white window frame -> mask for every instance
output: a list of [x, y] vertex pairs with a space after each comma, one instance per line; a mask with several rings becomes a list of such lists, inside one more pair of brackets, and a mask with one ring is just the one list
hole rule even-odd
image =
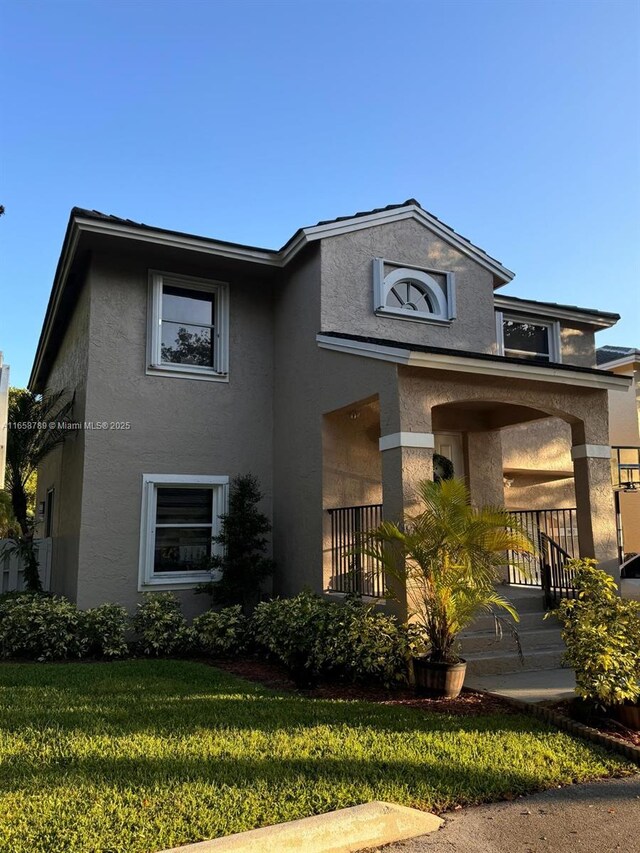
[[[228, 382], [229, 378], [228, 352], [229, 348], [229, 283], [152, 270], [149, 273], [148, 306], [147, 354], [146, 375], [157, 375], [222, 382]], [[214, 336], [213, 344], [214, 352], [214, 367], [191, 365], [185, 365], [162, 362], [161, 356], [162, 318], [162, 292], [164, 285], [208, 292], [215, 295]]]
[[[169, 486], [200, 487], [212, 489], [212, 537], [220, 533], [220, 516], [228, 511], [229, 476], [223, 475], [142, 474], [142, 499], [141, 512], [138, 591], [180, 589], [189, 589], [208, 580], [220, 580], [220, 572], [196, 571], [153, 573], [156, 525], [157, 491], [158, 487]], [[221, 546], [213, 544], [212, 554], [222, 554]]]
[[[505, 356], [504, 335], [504, 320], [511, 320], [517, 322], [543, 327], [548, 329], [549, 350], [549, 363], [562, 363], [561, 350], [560, 323], [555, 320], [548, 320], [541, 317], [502, 311], [496, 311], [496, 330], [497, 350], [499, 355]], [[508, 357], [518, 357], [527, 358], [526, 354], [520, 356], [516, 355]], [[532, 358], [527, 360], [535, 361]]]
[[[410, 321], [439, 325], [449, 325], [456, 316], [456, 303], [455, 274], [450, 271], [404, 264], [381, 258], [374, 258], [373, 267], [374, 314], [381, 316], [389, 316]], [[424, 287], [437, 307], [437, 312], [428, 312], [410, 311], [405, 309], [388, 307], [386, 303], [389, 292], [394, 285], [405, 280], [412, 281]], [[439, 288], [434, 288], [429, 279], [432, 274], [445, 277], [446, 295]], [[394, 268], [385, 275], [385, 266]]]

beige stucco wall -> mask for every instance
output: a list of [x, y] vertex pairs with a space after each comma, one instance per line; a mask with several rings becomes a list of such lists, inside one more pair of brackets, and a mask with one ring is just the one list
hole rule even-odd
[[632, 378], [632, 383], [626, 392], [609, 391], [610, 429], [610, 438], [612, 446], [640, 446], [640, 371], [634, 369], [633, 365], [613, 369], [617, 374]]
[[[224, 274], [230, 288], [229, 353], [229, 383], [145, 375], [146, 354], [148, 269], [156, 266], [149, 247], [145, 255], [99, 255], [93, 258], [89, 275], [91, 308], [87, 420], [131, 422], [131, 430], [86, 433], [85, 474], [79, 559], [82, 570], [78, 580], [77, 601], [82, 608], [104, 601], [118, 601], [131, 610], [139, 599], [138, 582], [142, 474], [236, 475], [250, 472], [257, 476], [266, 495], [262, 509], [271, 517], [272, 491], [271, 471], [273, 354], [270, 287], [245, 276]], [[178, 257], [161, 259], [164, 271], [221, 279], [220, 272], [209, 262], [189, 263]], [[189, 590], [179, 593], [188, 616], [208, 605], [208, 599]]]
[[[322, 282], [321, 329], [423, 344], [483, 352], [495, 352], [496, 335], [493, 300], [493, 281], [491, 273], [415, 221], [405, 220], [388, 225], [366, 229], [325, 240], [322, 244]], [[373, 310], [373, 260], [376, 256], [402, 263], [454, 272], [456, 277], [457, 317], [448, 327], [376, 315]]]
[[[83, 500], [85, 493], [85, 441], [87, 433], [79, 429], [69, 433], [63, 444], [55, 449], [40, 465], [38, 471], [36, 505], [44, 503], [48, 489], [54, 488], [54, 509], [52, 523], [53, 542], [52, 555], [51, 588], [53, 592], [65, 595], [75, 600], [77, 595], [80, 537], [87, 524], [83, 512]], [[81, 292], [75, 304], [65, 337], [59, 349], [47, 381], [47, 391], [55, 392], [64, 391], [66, 398], [74, 396], [74, 404], [71, 419], [83, 423], [87, 415], [88, 364], [89, 358], [90, 300], [89, 288], [85, 288]], [[35, 535], [44, 535], [44, 523], [40, 521]]]
[[595, 334], [593, 328], [582, 324], [573, 324], [563, 319], [560, 324], [562, 363], [586, 367], [595, 367]]
[[[325, 589], [330, 573], [330, 542], [328, 514], [324, 510], [330, 503], [323, 500], [323, 482], [326, 470], [327, 488], [334, 492], [337, 487], [335, 481], [335, 451], [327, 444], [327, 457], [323, 456], [323, 417], [361, 401], [380, 397], [381, 427], [384, 433], [398, 430], [398, 421], [393, 422], [393, 396], [397, 400], [396, 365], [320, 350], [316, 342], [316, 335], [320, 328], [320, 292], [321, 258], [325, 243], [308, 249], [287, 272], [275, 296], [274, 464], [274, 552], [278, 566], [275, 586], [277, 593], [289, 595], [306, 587], [318, 592]], [[337, 443], [338, 437], [334, 432], [333, 441]]]

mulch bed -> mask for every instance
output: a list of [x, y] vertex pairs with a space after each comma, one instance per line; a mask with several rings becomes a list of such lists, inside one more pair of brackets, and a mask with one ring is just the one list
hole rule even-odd
[[325, 682], [309, 690], [299, 690], [289, 676], [285, 668], [276, 664], [254, 659], [242, 660], [217, 660], [212, 662], [216, 667], [250, 681], [256, 682], [275, 690], [292, 692], [311, 699], [332, 699], [352, 701], [365, 701], [392, 705], [413, 707], [425, 711], [462, 716], [475, 716], [483, 714], [500, 713], [514, 714], [520, 712], [497, 697], [464, 689], [457, 699], [433, 699], [416, 697], [412, 690], [406, 688], [389, 691], [384, 688]]
[[564, 700], [553, 703], [545, 704], [549, 709], [569, 719], [575, 720], [586, 724], [602, 733], [614, 738], [624, 743], [640, 748], [640, 731], [633, 730], [626, 727], [617, 721], [611, 718], [597, 717], [593, 717], [588, 720], [581, 719], [572, 713], [572, 704], [573, 700]]

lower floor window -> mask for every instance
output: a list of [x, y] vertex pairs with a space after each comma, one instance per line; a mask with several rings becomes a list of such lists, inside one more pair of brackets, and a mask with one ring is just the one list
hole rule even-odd
[[158, 475], [144, 474], [143, 482], [140, 560], [140, 586], [189, 586], [207, 579], [211, 576], [209, 561], [215, 549], [211, 539], [219, 533], [219, 516], [226, 511], [228, 484], [228, 476]]

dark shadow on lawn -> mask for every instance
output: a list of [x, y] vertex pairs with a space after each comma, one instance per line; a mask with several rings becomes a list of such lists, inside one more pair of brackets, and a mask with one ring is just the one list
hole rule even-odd
[[380, 790], [400, 789], [413, 804], [444, 807], [454, 802], [465, 803], [479, 802], [541, 790], [546, 780], [539, 775], [514, 770], [500, 764], [497, 756], [496, 767], [482, 769], [456, 761], [452, 754], [425, 754], [421, 761], [313, 757], [298, 759], [267, 758], [263, 759], [214, 758], [86, 758], [61, 760], [44, 766], [39, 762], [26, 759], [12, 769], [10, 778], [0, 782], [0, 791], [45, 794], [59, 787], [111, 786], [152, 789], [156, 786], [170, 788], [183, 783], [204, 783], [214, 790], [222, 786], [251, 790], [259, 782], [266, 782], [271, 796], [277, 789], [290, 792], [321, 785], [341, 791], [352, 788], [355, 792], [365, 786]]

